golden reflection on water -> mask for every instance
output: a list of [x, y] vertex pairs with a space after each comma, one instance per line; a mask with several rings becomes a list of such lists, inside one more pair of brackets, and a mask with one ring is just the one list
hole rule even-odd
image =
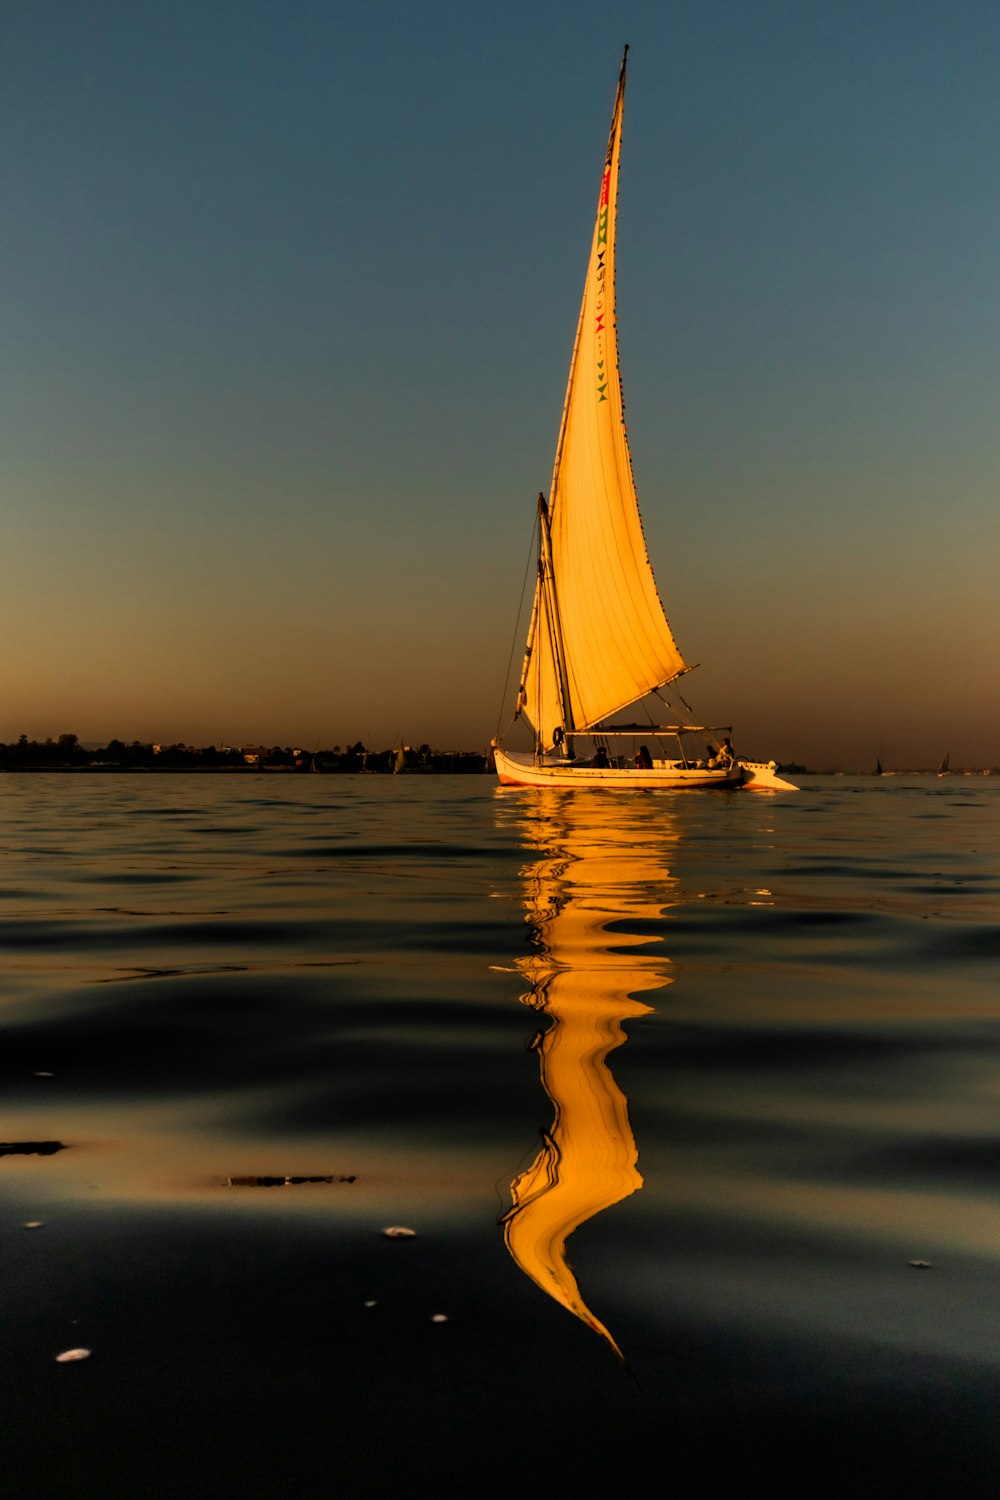
[[670, 984], [667, 955], [650, 949], [650, 938], [608, 931], [611, 922], [660, 916], [676, 884], [668, 865], [678, 837], [668, 810], [651, 820], [647, 803], [634, 810], [617, 798], [578, 797], [573, 792], [543, 791], [533, 793], [530, 803], [517, 793], [502, 798], [499, 817], [510, 822], [533, 859], [522, 871], [525, 911], [535, 951], [517, 964], [528, 986], [521, 1003], [548, 1015], [550, 1024], [537, 1040], [542, 1084], [555, 1110], [535, 1160], [511, 1184], [512, 1207], [504, 1218], [505, 1243], [518, 1266], [547, 1293], [621, 1352], [612, 1334], [587, 1306], [569, 1262], [566, 1241], [584, 1222], [639, 1190], [643, 1184], [626, 1098], [607, 1064], [608, 1055], [626, 1041], [625, 1023], [649, 1013], [652, 1007], [632, 996]]

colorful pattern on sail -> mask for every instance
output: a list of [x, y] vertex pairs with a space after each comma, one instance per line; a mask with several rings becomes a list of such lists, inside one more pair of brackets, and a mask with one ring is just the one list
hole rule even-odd
[[[548, 749], [555, 729], [586, 729], [686, 670], [658, 595], [642, 531], [625, 428], [617, 346], [614, 267], [618, 180], [625, 70], [623, 65], [603, 172], [595, 228], [550, 495], [551, 577], [540, 578], [523, 682], [524, 711]], [[561, 650], [563, 669], [551, 657]]]

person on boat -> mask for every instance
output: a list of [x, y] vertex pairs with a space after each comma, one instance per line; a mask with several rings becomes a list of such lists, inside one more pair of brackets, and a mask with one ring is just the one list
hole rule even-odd
[[704, 763], [705, 768], [712, 770], [721, 769], [727, 769], [732, 765], [734, 758], [731, 742], [727, 735], [720, 746], [714, 748], [710, 745], [705, 746], [706, 758]]
[[652, 759], [648, 747], [643, 744], [636, 753], [634, 759], [635, 765], [637, 769], [652, 769]]
[[606, 749], [602, 746], [598, 746], [593, 758], [593, 766], [600, 768], [609, 768], [609, 761]]

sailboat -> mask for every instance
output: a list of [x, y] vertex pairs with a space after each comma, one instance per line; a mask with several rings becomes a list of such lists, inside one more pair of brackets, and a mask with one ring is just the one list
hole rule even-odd
[[944, 757], [938, 769], [937, 773], [938, 777], [942, 777], [950, 775], [950, 752], [947, 752]]
[[617, 89], [582, 305], [572, 357], [549, 497], [538, 495], [538, 576], [513, 722], [523, 717], [535, 732], [533, 752], [507, 750], [499, 734], [492, 744], [498, 777], [503, 785], [659, 789], [734, 787], [796, 790], [777, 774], [777, 764], [740, 759], [731, 748], [731, 727], [699, 724], [682, 698], [679, 722], [615, 723], [612, 716], [656, 694], [657, 713], [679, 714], [661, 692], [691, 669], [682, 658], [660, 600], [643, 538], [623, 411], [615, 314], [615, 247], [621, 130], [626, 74], [626, 46]]

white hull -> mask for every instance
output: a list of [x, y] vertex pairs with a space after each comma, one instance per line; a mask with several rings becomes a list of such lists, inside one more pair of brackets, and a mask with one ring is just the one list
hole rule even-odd
[[501, 785], [520, 787], [597, 788], [604, 790], [653, 790], [712, 789], [797, 790], [792, 784], [777, 776], [775, 763], [735, 762], [730, 768], [708, 769], [685, 768], [674, 762], [655, 762], [650, 769], [607, 767], [597, 767], [585, 762], [578, 765], [553, 757], [537, 763], [530, 753], [508, 752], [497, 746], [494, 751], [496, 769]]

